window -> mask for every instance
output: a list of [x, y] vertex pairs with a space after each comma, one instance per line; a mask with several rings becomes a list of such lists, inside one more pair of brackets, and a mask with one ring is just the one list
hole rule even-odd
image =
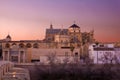
[[24, 48], [25, 45], [22, 43], [20, 43], [19, 46], [20, 48]]
[[100, 45], [100, 47], [104, 47], [104, 45]]
[[94, 44], [93, 47], [96, 47]]
[[20, 51], [20, 53], [24, 53], [24, 51]]
[[39, 47], [38, 43], [34, 43], [33, 46], [33, 48], [39, 48]]
[[6, 43], [5, 48], [10, 48], [10, 44], [8, 43]]
[[11, 44], [14, 45], [16, 45], [16, 43]]
[[31, 48], [33, 46], [29, 43], [27, 43], [26, 46], [27, 48]]
[[11, 56], [11, 61], [14, 62], [18, 62], [18, 56]]
[[9, 52], [7, 51], [5, 51], [5, 54]]
[[20, 51], [20, 62], [24, 62], [24, 51]]
[[4, 54], [5, 55], [4, 58], [6, 60], [8, 60], [8, 51], [5, 51]]
[[75, 56], [78, 56], [78, 52], [75, 52]]

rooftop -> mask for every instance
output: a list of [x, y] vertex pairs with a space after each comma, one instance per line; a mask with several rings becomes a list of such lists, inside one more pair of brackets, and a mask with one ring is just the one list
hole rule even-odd
[[[61, 31], [61, 29], [46, 29], [46, 34], [59, 34]], [[69, 29], [62, 29], [62, 33], [67, 34], [68, 30]]]
[[71, 26], [69, 27], [71, 28], [80, 28], [78, 25], [74, 24]]

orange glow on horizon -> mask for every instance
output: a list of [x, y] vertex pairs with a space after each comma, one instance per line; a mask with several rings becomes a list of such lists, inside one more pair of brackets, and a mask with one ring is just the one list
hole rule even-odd
[[119, 24], [120, 18], [120, 1], [118, 0], [113, 0], [115, 1], [109, 0], [102, 0], [98, 1], [92, 0], [82, 0], [84, 1], [78, 0], [56, 0], [52, 1], [48, 0], [25, 0], [21, 1], [17, 0], [11, 1], [13, 0], [0, 0], [0, 39], [4, 39], [8, 34], [10, 34], [12, 38], [12, 40], [40, 40], [44, 39], [45, 35], [45, 31], [47, 27], [48, 29], [51, 23], [52, 23], [54, 28], [60, 28], [60, 30], [63, 24], [63, 28], [69, 28], [74, 22], [75, 21], [78, 26], [80, 26], [82, 32], [88, 32], [93, 29], [94, 29], [95, 33], [95, 39], [99, 41], [106, 42], [111, 42], [120, 41], [120, 36], [119, 38], [120, 30], [120, 22]]

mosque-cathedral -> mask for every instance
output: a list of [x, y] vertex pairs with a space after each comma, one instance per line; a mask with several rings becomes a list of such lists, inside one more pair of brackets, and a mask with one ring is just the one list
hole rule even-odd
[[50, 24], [50, 27], [51, 28], [47, 29], [46, 30], [45, 42], [51, 42], [55, 43], [53, 42], [58, 43], [66, 44], [69, 43], [67, 44], [71, 43], [76, 45], [73, 47], [80, 47], [80, 45], [82, 45], [86, 43], [93, 43], [95, 41], [94, 36], [94, 30], [92, 30], [89, 32], [81, 32], [81, 30], [79, 26], [75, 24], [74, 24], [67, 29], [54, 29], [52, 24], [51, 26]]
[[80, 55], [80, 47], [87, 43], [91, 43], [95, 42], [94, 35], [94, 30], [92, 30], [89, 32], [81, 32], [81, 28], [78, 25], [74, 24], [69, 27], [67, 28], [69, 29], [55, 29], [52, 24], [51, 24], [49, 29], [46, 29], [46, 32], [45, 39], [41, 40], [24, 40], [16, 41], [12, 41], [12, 39], [10, 35], [7, 36], [6, 39], [1, 40], [2, 52], [2, 54], [3, 60], [8, 61], [23, 63], [27, 62], [38, 61], [44, 61], [45, 59], [44, 57], [49, 54], [51, 53], [55, 53], [59, 56], [63, 56], [63, 58], [66, 54], [70, 56], [71, 55], [70, 48], [72, 45], [75, 49], [73, 53], [76, 53], [73, 55]]

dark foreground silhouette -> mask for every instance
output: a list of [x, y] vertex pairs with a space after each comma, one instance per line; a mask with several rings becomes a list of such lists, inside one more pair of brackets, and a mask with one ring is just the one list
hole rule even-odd
[[80, 65], [72, 64], [66, 65], [62, 65], [58, 64], [60, 65], [37, 65], [27, 66], [23, 66], [17, 65], [17, 67], [23, 67], [29, 69], [30, 71], [31, 80], [120, 80], [120, 66], [119, 64], [117, 65], [106, 64], [102, 65]]

